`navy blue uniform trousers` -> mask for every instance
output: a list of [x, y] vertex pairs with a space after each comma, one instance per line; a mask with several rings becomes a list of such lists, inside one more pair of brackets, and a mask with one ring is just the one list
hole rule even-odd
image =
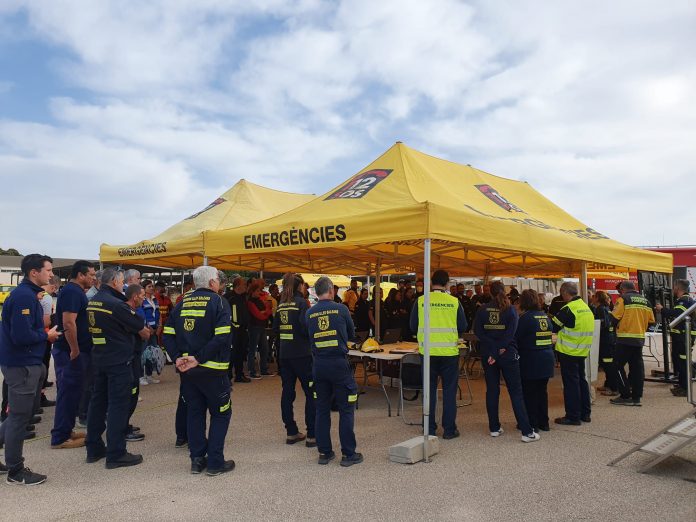
[[281, 414], [288, 436], [295, 436], [299, 431], [294, 415], [293, 404], [296, 398], [296, 381], [299, 380], [305, 396], [305, 420], [308, 438], [315, 438], [315, 428], [316, 412], [312, 386], [312, 356], [306, 357], [280, 359], [280, 374], [282, 381], [281, 404]]
[[51, 445], [57, 445], [61, 444], [69, 439], [74, 428], [83, 392], [83, 387], [89, 365], [90, 354], [82, 353], [74, 360], [70, 360], [70, 355], [68, 351], [53, 349], [54, 366], [56, 377], [57, 392], [54, 422], [54, 426], [51, 432]]
[[[85, 441], [88, 457], [96, 457], [105, 454], [107, 462], [117, 460], [126, 453], [126, 436], [131, 402], [132, 364], [124, 364], [94, 368], [94, 378], [93, 391], [88, 412], [87, 427], [87, 435]], [[106, 448], [101, 437], [106, 428]]]
[[566, 412], [565, 417], [574, 421], [578, 421], [591, 415], [591, 401], [589, 387], [585, 375], [585, 357], [577, 357], [557, 352], [559, 363], [560, 363], [563, 386], [564, 402]]
[[500, 430], [499, 409], [500, 385], [500, 374], [504, 377], [514, 414], [519, 428], [523, 435], [530, 435], [533, 430], [530, 424], [524, 401], [518, 358], [510, 356], [500, 356], [494, 365], [488, 364], [487, 360], [482, 360], [486, 385], [486, 404], [489, 421], [489, 431], [494, 432]]
[[[224, 467], [224, 444], [231, 417], [230, 382], [226, 369], [223, 371], [197, 367], [181, 374], [182, 390], [187, 409], [187, 432], [191, 459], [208, 456], [208, 470], [218, 470]], [[206, 424], [208, 411], [210, 415], [210, 425], [206, 439]]]
[[452, 356], [430, 356], [430, 404], [429, 431], [431, 435], [435, 435], [437, 427], [435, 412], [436, 412], [436, 406], [438, 382], [438, 376], [442, 381], [442, 400], [443, 404], [442, 419], [442, 424], [444, 433], [450, 434], [455, 432], [457, 428], [456, 423], [456, 416], [457, 410], [456, 401], [456, 397], [459, 375], [459, 355]]
[[313, 369], [314, 381], [314, 387], [316, 395], [316, 423], [315, 427], [318, 451], [325, 454], [332, 452], [332, 444], [330, 434], [332, 400], [335, 400], [339, 413], [339, 436], [342, 454], [349, 457], [355, 453], [356, 445], [354, 430], [354, 409], [357, 398], [357, 388], [350, 365], [346, 358], [340, 357], [315, 357]]

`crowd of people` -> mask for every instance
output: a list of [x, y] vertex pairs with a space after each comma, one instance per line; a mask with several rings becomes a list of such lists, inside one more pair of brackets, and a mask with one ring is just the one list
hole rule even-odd
[[[144, 458], [127, 450], [127, 444], [146, 437], [130, 420], [137, 407], [141, 386], [156, 384], [166, 360], [175, 366], [180, 382], [175, 425], [176, 447], [189, 449], [192, 472], [214, 476], [231, 471], [236, 464], [224, 457], [224, 443], [231, 417], [231, 381], [246, 383], [273, 376], [268, 363], [276, 361], [281, 380], [281, 415], [288, 445], [300, 442], [319, 451], [319, 464], [327, 464], [335, 458], [330, 435], [331, 409], [338, 410], [342, 467], [362, 463], [354, 432], [354, 407], [359, 395], [348, 356], [348, 343], [366, 334], [396, 329], [404, 340], [416, 339], [421, 354], [425, 344], [423, 282], [401, 280], [382, 302], [381, 289], [360, 289], [355, 279], [341, 297], [329, 277], [319, 277], [314, 287], [317, 303], [311, 304], [308, 286], [299, 274], [285, 274], [282, 289], [259, 278], [229, 277], [211, 266], [198, 267], [184, 284], [176, 302], [171, 302], [165, 283], [142, 280], [140, 272], [109, 267], [99, 270], [87, 260], [74, 263], [68, 282], [59, 289], [54, 309], [52, 296], [61, 284], [52, 273], [52, 258], [33, 253], [22, 260], [23, 281], [4, 302], [0, 332], [0, 365], [4, 378], [0, 445], [5, 446], [5, 462], [0, 468], [9, 483], [31, 485], [47, 480], [24, 465], [23, 441], [34, 436], [44, 408], [56, 406], [50, 446], [56, 449], [86, 448], [88, 464], [104, 460], [107, 469], [138, 465]], [[559, 425], [578, 425], [591, 421], [591, 399], [584, 366], [592, 343], [595, 318], [600, 321], [600, 363], [606, 379], [600, 390], [614, 405], [641, 406], [644, 375], [642, 348], [647, 327], [655, 321], [652, 307], [629, 280], [621, 283], [615, 305], [604, 291], [594, 294], [589, 305], [580, 297], [577, 284], [566, 281], [548, 306], [544, 295], [528, 288], [520, 293], [498, 281], [468, 289], [462, 284], [451, 285], [448, 273], [438, 269], [431, 276], [430, 313], [430, 412], [434, 412], [439, 380], [442, 388], [442, 436], [447, 440], [460, 436], [456, 421], [456, 393], [459, 376], [460, 337], [473, 331], [486, 382], [486, 406], [492, 438], [504, 433], [499, 417], [500, 383], [503, 376], [523, 443], [540, 440], [540, 431], [549, 431], [547, 385], [558, 364], [563, 382], [565, 415], [554, 420]], [[680, 330], [673, 330], [673, 357], [679, 380], [672, 393], [682, 396], [688, 352]], [[675, 282], [675, 308], [656, 307], [665, 317], [675, 317], [692, 305], [687, 281]], [[301, 432], [293, 414], [298, 380], [303, 391], [305, 433]], [[48, 400], [45, 393], [51, 354], [57, 383], [56, 402]], [[429, 432], [437, 434], [437, 419], [429, 415]]]

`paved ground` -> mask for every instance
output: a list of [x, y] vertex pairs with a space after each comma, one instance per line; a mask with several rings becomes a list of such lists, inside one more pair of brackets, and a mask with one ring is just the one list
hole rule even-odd
[[[146, 462], [130, 469], [106, 470], [102, 464], [87, 465], [83, 450], [50, 450], [48, 436], [52, 420], [52, 408], [39, 426], [39, 438], [25, 445], [28, 466], [49, 476], [48, 482], [36, 488], [21, 488], [0, 484], [0, 520], [206, 520], [210, 519], [303, 520], [414, 520], [645, 520], [696, 521], [696, 447], [688, 448], [644, 476], [635, 471], [647, 457], [638, 455], [612, 469], [606, 463], [681, 414], [689, 412], [685, 400], [673, 398], [664, 385], [647, 383], [643, 408], [615, 407], [602, 396], [594, 407], [592, 423], [577, 427], [560, 427], [542, 435], [540, 443], [521, 444], [504, 391], [501, 412], [506, 433], [496, 440], [488, 436], [482, 379], [473, 380], [474, 404], [458, 410], [459, 439], [441, 442], [441, 451], [430, 464], [402, 465], [388, 462], [387, 447], [419, 434], [420, 428], [405, 425], [399, 417], [388, 418], [381, 390], [369, 390], [362, 397], [356, 420], [357, 442], [366, 462], [345, 470], [337, 464], [318, 466], [316, 450], [284, 444], [284, 430], [279, 417], [279, 377], [236, 386], [233, 395], [233, 419], [227, 442], [227, 457], [236, 459], [237, 469], [230, 474], [214, 478], [189, 475], [187, 451], [174, 448], [173, 419], [178, 383], [171, 367], [167, 367], [161, 384], [146, 386], [134, 421], [146, 435], [145, 441], [130, 444], [130, 451], [143, 453]], [[563, 414], [559, 377], [552, 381], [551, 414]]]

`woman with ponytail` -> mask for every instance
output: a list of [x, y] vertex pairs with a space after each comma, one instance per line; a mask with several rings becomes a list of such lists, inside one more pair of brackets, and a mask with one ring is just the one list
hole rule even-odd
[[[279, 359], [279, 369], [282, 382], [281, 403], [281, 414], [287, 433], [286, 444], [294, 444], [306, 439], [306, 447], [316, 447], [315, 430], [315, 407], [312, 388], [312, 357], [306, 322], [307, 302], [302, 293], [304, 283], [302, 277], [297, 274], [287, 273], [283, 278], [283, 288], [273, 323], [274, 335], [280, 340]], [[306, 435], [300, 432], [294, 417], [293, 403], [296, 397], [295, 386], [298, 379], [305, 395], [305, 420], [307, 431]]]
[[491, 437], [497, 437], [504, 433], [499, 418], [500, 374], [504, 377], [518, 426], [522, 433], [522, 442], [532, 442], [540, 439], [540, 435], [534, 431], [530, 424], [523, 398], [518, 354], [515, 337], [518, 320], [518, 315], [505, 293], [505, 285], [500, 281], [495, 281], [490, 286], [492, 301], [480, 307], [475, 316], [474, 331], [478, 338], [486, 384], [486, 404], [489, 421], [489, 429]]

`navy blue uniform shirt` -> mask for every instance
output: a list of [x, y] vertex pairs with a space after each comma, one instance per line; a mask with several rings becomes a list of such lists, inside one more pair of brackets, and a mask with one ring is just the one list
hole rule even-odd
[[307, 303], [303, 296], [299, 293], [295, 293], [293, 302], [283, 303], [279, 304], [273, 320], [273, 332], [280, 337], [280, 350], [279, 359], [297, 358], [311, 356], [311, 347], [307, 331], [306, 314], [308, 307]]
[[134, 342], [133, 335], [138, 333], [143, 327], [143, 321], [127, 303], [125, 296], [111, 287], [104, 284], [88, 303], [87, 312], [89, 327], [93, 342], [92, 359], [96, 367], [104, 367], [129, 363], [134, 358]]
[[501, 312], [495, 303], [488, 303], [480, 307], [476, 314], [474, 324], [474, 331], [479, 341], [480, 351], [483, 358], [487, 360], [490, 355], [496, 361], [500, 355], [499, 350], [505, 349], [504, 357], [513, 356], [517, 354], [517, 349], [515, 336], [518, 320], [518, 315], [516, 310], [513, 306], [509, 306], [505, 311]]
[[174, 360], [187, 354], [195, 357], [199, 364], [214, 370], [225, 370], [229, 367], [231, 339], [231, 311], [228, 302], [210, 289], [200, 288], [185, 295], [181, 302], [177, 304], [168, 319], [164, 332], [164, 341], [165, 347], [170, 356]]
[[554, 374], [555, 358], [552, 344], [539, 345], [536, 341], [551, 342], [552, 320], [542, 311], [526, 311], [520, 315], [515, 336], [520, 359], [519, 361], [521, 378], [526, 380], [547, 379], [552, 378]]
[[[63, 312], [76, 313], [77, 339], [80, 352], [90, 352], [92, 348], [92, 340], [88, 323], [87, 312], [88, 300], [84, 291], [79, 285], [73, 282], [69, 282], [59, 291], [56, 307], [56, 323], [60, 332], [64, 331], [63, 318]], [[68, 342], [63, 334], [54, 344], [54, 348], [65, 351], [71, 351]]]
[[0, 366], [30, 366], [43, 364], [43, 358], [46, 348], [47, 334], [44, 329], [43, 312], [38, 295], [44, 292], [42, 288], [25, 278], [10, 294], [3, 305], [0, 326]]
[[314, 356], [319, 358], [330, 357], [344, 357], [348, 354], [347, 342], [355, 337], [354, 325], [347, 306], [328, 300], [320, 300], [306, 312], [306, 322]]

